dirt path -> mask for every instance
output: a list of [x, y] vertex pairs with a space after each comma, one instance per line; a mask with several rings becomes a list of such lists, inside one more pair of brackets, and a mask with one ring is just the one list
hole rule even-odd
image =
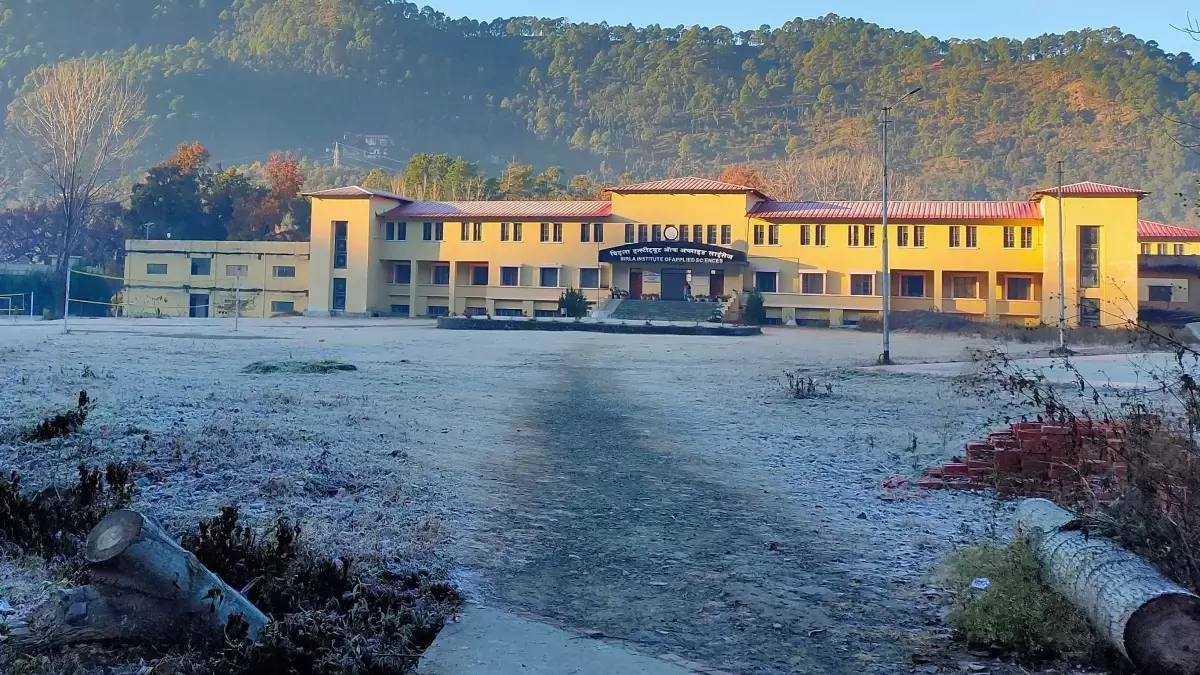
[[671, 652], [743, 673], [842, 673], [889, 672], [909, 656], [892, 638], [896, 626], [920, 621], [908, 605], [855, 580], [856, 560], [864, 554], [858, 542], [844, 540], [816, 519], [799, 517], [767, 492], [731, 480], [714, 480], [706, 467], [691, 466], [688, 453], [676, 452], [682, 444], [698, 441], [660, 417], [673, 412], [650, 401], [628, 402], [629, 389], [614, 380], [612, 372], [579, 355], [560, 365], [540, 395], [524, 398], [527, 453], [517, 456], [498, 481], [509, 510], [497, 516], [496, 528], [532, 542], [524, 565], [504, 566], [487, 575], [494, 594], [504, 603], [583, 629], [599, 630], [652, 653]]

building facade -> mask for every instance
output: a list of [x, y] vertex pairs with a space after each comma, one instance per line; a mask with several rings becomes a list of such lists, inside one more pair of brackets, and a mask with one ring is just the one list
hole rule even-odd
[[[245, 316], [267, 315], [286, 292], [294, 310], [316, 315], [555, 315], [563, 290], [578, 287], [599, 309], [613, 297], [671, 300], [699, 297], [737, 299], [752, 288], [762, 292], [770, 321], [808, 325], [842, 325], [880, 313], [882, 210], [879, 202], [779, 202], [755, 189], [699, 178], [680, 178], [611, 188], [611, 201], [528, 201], [428, 202], [355, 186], [313, 192], [311, 243], [183, 242], [130, 242], [126, 277], [129, 284], [151, 263], [170, 265], [171, 256], [238, 255], [261, 262], [246, 273], [267, 297]], [[894, 311], [928, 310], [959, 314], [976, 319], [1024, 324], [1058, 322], [1060, 292], [1066, 299], [1070, 324], [1121, 325], [1138, 317], [1140, 252], [1158, 250], [1160, 233], [1138, 218], [1139, 190], [1087, 182], [1064, 186], [1060, 202], [1056, 190], [1039, 191], [1024, 201], [893, 202], [889, 208], [891, 305]], [[162, 281], [189, 286], [173, 298], [228, 292], [228, 285], [200, 286], [181, 264]], [[287, 288], [272, 287], [269, 268], [294, 260], [297, 275]], [[1059, 280], [1059, 212], [1062, 216], [1063, 286]], [[1170, 244], [1200, 245], [1200, 237]], [[239, 263], [219, 261], [212, 270]]]

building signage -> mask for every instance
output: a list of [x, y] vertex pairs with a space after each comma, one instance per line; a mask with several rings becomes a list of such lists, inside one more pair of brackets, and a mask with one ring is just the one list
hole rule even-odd
[[643, 283], [661, 283], [661, 274], [657, 272], [647, 271], [643, 273]]
[[602, 250], [599, 255], [599, 262], [619, 264], [639, 264], [643, 263], [716, 265], [743, 264], [747, 262], [746, 254], [738, 250], [700, 243], [654, 241], [629, 244]]

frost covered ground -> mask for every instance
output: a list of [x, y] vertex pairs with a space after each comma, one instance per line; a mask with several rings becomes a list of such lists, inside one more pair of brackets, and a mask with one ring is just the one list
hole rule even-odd
[[[947, 549], [1009, 525], [1003, 509], [986, 497], [951, 492], [904, 500], [881, 500], [881, 480], [955, 453], [961, 442], [984, 434], [991, 409], [942, 376], [864, 369], [878, 352], [879, 335], [846, 330], [774, 329], [746, 338], [442, 331], [423, 321], [293, 319], [232, 323], [220, 320], [79, 320], [65, 336], [57, 322], [0, 323], [0, 434], [70, 406], [83, 388], [98, 402], [82, 439], [35, 445], [0, 439], [0, 469], [20, 471], [31, 487], [71, 478], [78, 463], [135, 460], [145, 465], [135, 504], [177, 531], [231, 503], [260, 523], [280, 511], [301, 520], [316, 544], [352, 556], [419, 557], [446, 565], [473, 598], [579, 629], [600, 631], [648, 654], [672, 653], [736, 673], [912, 673], [912, 659], [939, 631], [937, 599], [928, 592], [928, 573]], [[978, 340], [899, 334], [893, 338], [893, 355], [908, 363], [963, 360]], [[358, 365], [357, 373], [248, 375], [241, 368], [262, 359], [333, 359]], [[791, 402], [773, 379], [797, 367], [834, 386], [829, 398]], [[0, 595], [17, 605], [36, 596], [36, 569], [0, 563]], [[1023, 344], [1020, 354], [1045, 348]]]

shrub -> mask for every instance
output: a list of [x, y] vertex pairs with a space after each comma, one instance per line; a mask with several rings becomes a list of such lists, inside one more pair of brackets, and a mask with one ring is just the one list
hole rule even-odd
[[[947, 621], [955, 638], [977, 648], [998, 649], [1023, 660], [1042, 660], [1064, 655], [1086, 655], [1099, 644], [1083, 616], [1066, 600], [1045, 585], [1036, 556], [1024, 539], [1017, 539], [1005, 547], [992, 543], [967, 547], [953, 552], [943, 564], [944, 581], [954, 597]], [[976, 588], [971, 585], [977, 580], [986, 580], [986, 588]]]
[[588, 310], [588, 302], [585, 295], [580, 289], [574, 288], [569, 288], [564, 291], [559, 300], [559, 309], [563, 316], [577, 318], [581, 318], [587, 316]]
[[749, 325], [762, 325], [766, 321], [765, 302], [762, 293], [756, 289], [751, 289], [747, 294], [746, 301], [742, 309], [742, 322]]
[[811, 376], [806, 375], [799, 369], [783, 371], [782, 377], [774, 379], [790, 398], [798, 400], [827, 397], [832, 395], [833, 389], [833, 384], [829, 382], [819, 382]]

